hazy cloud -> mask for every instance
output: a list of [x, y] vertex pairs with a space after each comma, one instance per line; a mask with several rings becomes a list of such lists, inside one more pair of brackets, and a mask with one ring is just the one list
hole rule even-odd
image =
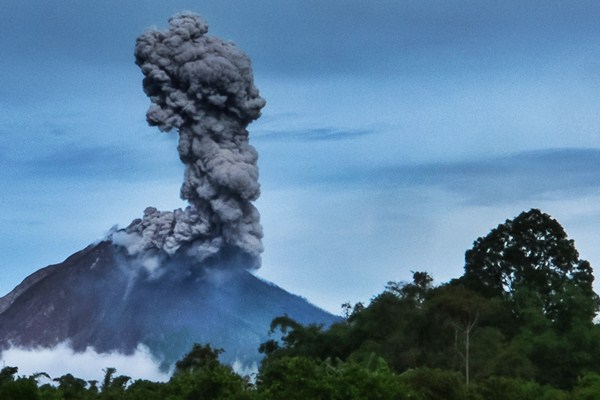
[[570, 197], [584, 194], [600, 188], [600, 171], [597, 167], [600, 163], [600, 149], [555, 149], [519, 153], [503, 157], [482, 160], [419, 164], [378, 169], [365, 172], [360, 180], [374, 184], [420, 187], [440, 187], [462, 196], [467, 203], [482, 205], [504, 204], [516, 200], [541, 199], [551, 196], [559, 196]]
[[568, 197], [588, 194], [600, 188], [600, 149], [565, 148], [514, 153], [505, 156], [465, 160], [394, 164], [386, 161], [351, 159], [341, 163], [333, 156], [331, 161], [318, 164], [306, 158], [299, 157], [295, 159], [296, 169], [290, 168], [283, 173], [270, 171], [264, 174], [267, 184], [286, 187], [319, 186], [323, 185], [347, 188], [357, 188], [368, 191], [382, 189], [434, 189], [449, 192], [471, 205], [496, 205], [505, 204], [515, 200], [542, 199], [553, 196]]
[[69, 373], [80, 379], [102, 381], [104, 374], [103, 369], [110, 367], [116, 368], [118, 375], [124, 375], [136, 379], [146, 379], [156, 381], [167, 381], [171, 375], [159, 369], [159, 363], [150, 353], [149, 349], [140, 345], [133, 354], [127, 355], [115, 352], [111, 353], [99, 353], [90, 347], [84, 352], [74, 352], [68, 343], [61, 343], [52, 348], [37, 348], [29, 349], [18, 347], [12, 347], [0, 353], [0, 360], [4, 365], [18, 367], [18, 375], [28, 376], [40, 372], [46, 372], [53, 378], [59, 377]]
[[0, 159], [0, 167], [4, 170], [10, 170], [13, 178], [18, 177], [37, 180], [71, 180], [75, 178], [86, 180], [104, 181], [111, 180], [131, 181], [150, 180], [172, 175], [181, 169], [173, 160], [163, 158], [164, 154], [150, 156], [145, 151], [129, 152], [128, 149], [115, 146], [89, 146], [73, 143], [66, 143], [47, 150], [37, 149], [30, 154], [22, 155], [21, 159], [7, 158]]
[[315, 129], [296, 130], [287, 130], [279, 132], [258, 132], [253, 136], [253, 140], [262, 141], [260, 140], [273, 141], [325, 141], [348, 140], [377, 133], [375, 130], [361, 129], [322, 128], [313, 128]]

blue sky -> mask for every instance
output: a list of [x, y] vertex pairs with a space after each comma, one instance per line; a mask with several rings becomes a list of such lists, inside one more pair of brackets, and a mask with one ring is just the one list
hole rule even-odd
[[0, 0], [0, 109], [0, 270], [0, 293], [6, 293], [36, 269], [59, 261], [103, 236], [115, 224], [125, 226], [149, 205], [168, 211], [183, 205], [178, 196], [183, 169], [177, 157], [175, 134], [163, 134], [145, 124], [145, 112], [150, 102], [142, 92], [141, 75], [133, 60], [134, 39], [149, 26], [165, 27], [169, 16], [188, 9], [206, 17], [212, 34], [234, 42], [253, 60], [256, 85], [267, 102], [261, 118], [250, 126], [251, 142], [259, 151], [262, 194], [257, 203], [265, 232], [263, 265], [257, 274], [335, 313], [343, 302], [367, 301], [391, 280], [408, 280], [414, 270], [427, 270], [441, 283], [462, 273], [464, 253], [476, 239], [507, 219], [535, 206], [561, 221], [583, 257], [600, 266], [597, 238], [600, 232], [600, 49], [600, 3], [593, 1], [363, 1], [134, 1]]

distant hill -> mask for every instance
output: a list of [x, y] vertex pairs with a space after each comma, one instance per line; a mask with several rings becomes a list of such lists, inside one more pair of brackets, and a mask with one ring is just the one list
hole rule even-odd
[[0, 349], [11, 345], [49, 347], [68, 340], [75, 351], [84, 351], [89, 345], [99, 352], [118, 351], [128, 354], [133, 352], [140, 343], [148, 346], [153, 354], [168, 366], [188, 352], [194, 342], [205, 343], [225, 349], [221, 359], [227, 363], [239, 362], [248, 365], [261, 359], [257, 347], [267, 339], [270, 322], [274, 317], [286, 314], [302, 323], [332, 324], [337, 318], [303, 299], [255, 276], [243, 269], [223, 270], [195, 265], [198, 261], [184, 257], [171, 258], [161, 267], [170, 272], [154, 278], [144, 269], [136, 265], [123, 248], [105, 240], [74, 254], [62, 263], [44, 268], [31, 275], [11, 292], [0, 299]]

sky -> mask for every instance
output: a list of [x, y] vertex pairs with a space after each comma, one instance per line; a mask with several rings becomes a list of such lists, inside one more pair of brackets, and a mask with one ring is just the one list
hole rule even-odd
[[209, 24], [209, 34], [232, 41], [252, 59], [255, 82], [267, 104], [260, 119], [249, 126], [250, 142], [259, 152], [261, 196], [256, 203], [265, 233], [262, 267], [255, 274], [338, 315], [344, 302], [365, 302], [382, 291], [388, 281], [410, 281], [413, 271], [428, 271], [440, 284], [463, 273], [465, 250], [499, 224], [536, 207], [556, 218], [574, 241], [581, 257], [600, 266], [600, 112], [600, 4], [596, 1], [441, 1], [273, 0], [255, 1], [185, 0], [157, 1], [0, 0], [0, 262], [0, 295], [7, 293], [35, 270], [60, 261], [103, 237], [115, 225], [125, 227], [149, 205], [166, 211], [185, 206], [178, 196], [184, 170], [176, 152], [176, 133], [162, 133], [146, 124], [145, 113], [150, 103], [142, 90], [142, 75], [133, 59], [134, 39], [150, 26], [166, 28], [169, 16], [187, 10], [201, 14]]

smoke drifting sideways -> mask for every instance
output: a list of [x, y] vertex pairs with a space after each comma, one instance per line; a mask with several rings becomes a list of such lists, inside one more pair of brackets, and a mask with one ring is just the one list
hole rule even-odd
[[178, 153], [185, 166], [184, 179], [180, 194], [189, 204], [186, 208], [163, 212], [149, 206], [144, 212], [143, 218], [134, 220], [127, 228], [113, 231], [109, 237], [115, 244], [124, 246], [130, 255], [140, 256], [148, 270], [156, 269], [161, 259], [181, 253], [207, 265], [242, 265], [246, 270], [259, 268], [263, 236], [259, 213], [252, 203], [261, 194], [258, 181], [257, 152], [249, 143], [248, 124], [260, 116], [260, 110], [265, 104], [254, 84], [250, 59], [233, 45], [218, 38], [207, 36], [208, 26], [200, 16], [187, 12], [170, 18], [168, 31], [150, 29], [136, 39], [135, 59], [144, 76], [143, 87], [152, 104], [146, 114], [148, 123], [166, 133], [175, 128], [179, 133]]

